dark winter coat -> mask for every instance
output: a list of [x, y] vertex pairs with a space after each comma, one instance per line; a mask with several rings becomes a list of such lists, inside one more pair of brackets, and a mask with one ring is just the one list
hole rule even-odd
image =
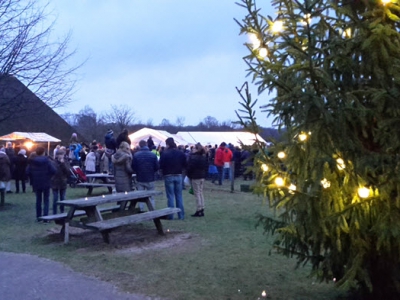
[[137, 182], [142, 182], [146, 183], [155, 181], [155, 172], [159, 169], [159, 165], [157, 155], [150, 151], [149, 147], [141, 147], [139, 151], [134, 154], [132, 164], [132, 169], [136, 174], [136, 178]]
[[25, 155], [21, 154], [18, 154], [16, 157], [15, 161], [14, 178], [17, 180], [26, 180], [27, 178], [26, 174], [26, 170], [28, 163], [28, 159]]
[[[130, 152], [129, 145], [125, 142], [123, 142], [120, 147], [114, 155], [112, 155], [112, 162], [114, 166], [114, 174], [116, 189], [117, 193], [118, 192], [132, 191], [132, 177], [133, 171], [131, 167], [132, 163], [132, 156]], [[124, 147], [123, 145], [128, 145]], [[121, 149], [122, 146], [124, 149]]]
[[127, 142], [129, 145], [129, 146], [131, 145], [131, 141], [128, 135], [128, 132], [122, 131], [124, 132], [121, 132], [118, 136], [116, 140], [116, 145], [117, 149], [119, 148], [121, 143], [123, 142]]
[[6, 153], [0, 151], [0, 181], [2, 181], [6, 182], [10, 180], [11, 180], [10, 164], [10, 160]]
[[208, 164], [206, 156], [203, 155], [199, 153], [193, 153], [189, 158], [187, 168], [187, 176], [191, 179], [203, 179], [205, 178], [208, 171]]
[[10, 173], [13, 178], [14, 174], [15, 162], [16, 157], [15, 150], [13, 148], [7, 147], [6, 149], [5, 147], [6, 154], [8, 157], [10, 161], [10, 167], [9, 165], [10, 171]]
[[176, 148], [168, 148], [161, 153], [160, 160], [159, 165], [160, 163], [160, 169], [162, 169], [163, 176], [170, 175], [175, 175], [182, 174], [183, 170], [186, 169], [187, 163], [186, 157], [184, 153]]
[[115, 151], [114, 152], [116, 151], [117, 147], [115, 138], [114, 138], [112, 133], [110, 133], [105, 135], [105, 145], [107, 149], [111, 149]]
[[59, 159], [54, 159], [56, 160], [52, 160], [52, 163], [56, 169], [56, 173], [52, 176], [51, 181], [51, 188], [57, 190], [63, 190], [67, 188], [67, 181], [70, 174], [70, 167], [68, 162], [64, 160], [62, 163]]
[[32, 185], [34, 190], [40, 190], [49, 189], [51, 186], [51, 180], [52, 176], [56, 173], [56, 169], [48, 157], [44, 156], [37, 156], [31, 159], [30, 158], [27, 169], [27, 174], [31, 180]]

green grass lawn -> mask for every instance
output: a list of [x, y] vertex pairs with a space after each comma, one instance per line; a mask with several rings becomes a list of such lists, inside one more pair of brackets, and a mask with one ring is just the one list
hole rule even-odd
[[[264, 289], [268, 295], [267, 299], [336, 299], [340, 294], [331, 283], [318, 283], [308, 277], [309, 267], [295, 269], [296, 262], [273, 252], [269, 255], [272, 246], [272, 238], [263, 234], [262, 228], [255, 228], [257, 213], [269, 214], [268, 207], [264, 199], [253, 194], [240, 192], [240, 184], [245, 183], [239, 180], [235, 184], [235, 192], [231, 193], [227, 180], [222, 187], [206, 182], [205, 192], [206, 198], [205, 218], [197, 218], [189, 217], [195, 210], [195, 197], [184, 190], [184, 197], [186, 220], [162, 221], [167, 236], [157, 236], [154, 224], [150, 222], [130, 226], [119, 233], [131, 234], [122, 242], [115, 238], [111, 245], [103, 243], [101, 235], [96, 232], [86, 231], [82, 234], [72, 236], [69, 245], [63, 245], [63, 238], [58, 233], [60, 227], [54, 224], [35, 223], [35, 197], [30, 188], [26, 194], [6, 194], [6, 207], [0, 210], [0, 251], [32, 254], [58, 261], [66, 264], [75, 270], [111, 282], [124, 291], [171, 299], [262, 299], [261, 294]], [[67, 192], [67, 200], [86, 196], [86, 189], [78, 188], [73, 189], [69, 188]], [[165, 191], [162, 196], [156, 197], [156, 208], [166, 207]], [[96, 188], [93, 195], [106, 193], [106, 188]], [[151, 233], [144, 236], [135, 238], [134, 231]], [[164, 191], [163, 182], [157, 182], [157, 189]]]

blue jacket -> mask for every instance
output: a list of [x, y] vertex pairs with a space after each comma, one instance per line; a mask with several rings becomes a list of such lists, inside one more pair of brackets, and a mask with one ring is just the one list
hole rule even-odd
[[145, 146], [139, 149], [139, 151], [134, 154], [132, 162], [132, 168], [136, 175], [136, 182], [142, 182], [146, 183], [155, 181], [155, 172], [159, 170], [159, 165], [157, 155], [151, 152], [149, 148]]
[[175, 175], [182, 174], [183, 170], [186, 169], [187, 164], [186, 155], [181, 151], [176, 148], [170, 148], [163, 151], [160, 158], [160, 169], [162, 169], [163, 176], [170, 175]]
[[31, 177], [33, 189], [36, 190], [49, 189], [51, 186], [51, 180], [52, 176], [56, 173], [56, 169], [47, 156], [37, 156], [30, 160], [26, 172], [30, 179]]

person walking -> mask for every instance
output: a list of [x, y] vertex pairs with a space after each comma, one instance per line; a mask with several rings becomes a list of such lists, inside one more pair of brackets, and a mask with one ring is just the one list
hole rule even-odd
[[204, 194], [203, 190], [204, 188], [204, 184], [208, 168], [208, 162], [205, 153], [204, 147], [200, 144], [196, 144], [195, 148], [189, 158], [187, 168], [187, 175], [191, 182], [193, 189], [194, 195], [196, 198], [196, 202], [197, 206], [196, 211], [191, 217], [204, 217]]
[[116, 190], [118, 192], [128, 192], [132, 190], [132, 176], [133, 172], [132, 167], [132, 156], [129, 144], [123, 141], [120, 145], [116, 153], [112, 155], [111, 159], [114, 166], [114, 174]]
[[[159, 163], [164, 179], [165, 188], [168, 201], [168, 207], [172, 208], [176, 207], [182, 209], [178, 214], [178, 219], [183, 220], [185, 215], [184, 211], [182, 191], [182, 186], [183, 184], [182, 173], [187, 166], [187, 162], [185, 154], [182, 151], [178, 150], [173, 138], [166, 138], [166, 148], [161, 154]], [[172, 220], [174, 216], [169, 214], [168, 219]]]
[[5, 193], [7, 182], [11, 180], [10, 164], [10, 160], [6, 153], [6, 151], [4, 147], [3, 146], [0, 150], [0, 206], [4, 206], [5, 202]]
[[[66, 159], [65, 161], [64, 152], [60, 150], [56, 152], [55, 158], [51, 161], [56, 169], [56, 173], [52, 176], [51, 181], [51, 187], [53, 194], [53, 205], [52, 207], [53, 211], [53, 215], [57, 214], [57, 202], [65, 200], [66, 194], [67, 184], [68, 178], [70, 174], [70, 168], [69, 164]], [[62, 204], [60, 207], [60, 212], [63, 213], [64, 211], [64, 207]]]
[[[29, 160], [27, 170], [27, 175], [29, 175], [32, 181], [31, 183], [36, 196], [36, 216], [38, 223], [42, 215], [47, 217], [49, 210], [49, 198], [50, 194], [51, 180], [52, 176], [56, 173], [56, 169], [49, 159], [49, 158], [45, 156], [45, 149], [42, 147], [37, 147], [36, 151], [36, 155]], [[43, 205], [43, 212], [42, 209], [42, 203]]]
[[[132, 164], [132, 168], [134, 173], [136, 173], [136, 184], [137, 190], [155, 190], [155, 175], [159, 168], [159, 164], [158, 160], [157, 155], [152, 152], [147, 145], [147, 143], [144, 139], [139, 142], [139, 150], [134, 154]], [[140, 211], [143, 212], [144, 210], [144, 203], [139, 202]], [[155, 210], [155, 202], [153, 197], [151, 197], [150, 200], [153, 207]]]
[[26, 174], [26, 170], [28, 162], [28, 159], [26, 155], [26, 150], [22, 149], [21, 149], [16, 157], [15, 162], [14, 176], [15, 180], [16, 193], [19, 193], [20, 189], [20, 182], [21, 182], [22, 193], [26, 193], [26, 181], [27, 177]]

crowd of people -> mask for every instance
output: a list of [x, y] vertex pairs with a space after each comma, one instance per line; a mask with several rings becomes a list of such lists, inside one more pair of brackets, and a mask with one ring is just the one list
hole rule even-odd
[[[39, 222], [41, 217], [49, 214], [50, 190], [53, 196], [52, 213], [57, 214], [57, 202], [65, 199], [72, 166], [79, 166], [86, 174], [97, 173], [108, 173], [114, 175], [116, 192], [123, 192], [132, 190], [132, 174], [136, 174], [136, 190], [155, 190], [155, 180], [164, 180], [168, 207], [177, 207], [181, 210], [177, 215], [179, 219], [184, 219], [185, 215], [182, 192], [185, 188], [185, 177], [187, 177], [190, 188], [196, 200], [196, 212], [190, 216], [197, 217], [204, 217], [204, 183], [206, 179], [218, 185], [222, 185], [224, 180], [243, 176], [244, 180], [252, 179], [252, 171], [244, 169], [253, 164], [253, 156], [251, 150], [241, 149], [230, 144], [223, 142], [218, 146], [196, 144], [192, 146], [176, 144], [173, 138], [166, 139], [165, 146], [156, 147], [150, 135], [147, 140], [142, 140], [133, 149], [126, 128], [115, 138], [114, 133], [111, 129], [106, 132], [103, 144], [93, 140], [89, 145], [79, 142], [77, 134], [72, 134], [69, 145], [65, 146], [57, 145], [51, 155], [47, 154], [43, 147], [38, 147], [31, 153], [9, 142], [5, 146], [0, 146], [0, 197], [3, 205], [6, 193], [12, 193], [10, 181], [15, 180], [15, 193], [21, 192], [26, 193], [28, 180], [36, 197], [36, 217]], [[142, 203], [139, 207], [141, 213], [145, 209]], [[63, 206], [59, 206], [61, 212], [65, 211]], [[155, 206], [154, 199], [150, 201]], [[168, 219], [174, 219], [172, 214]]]

